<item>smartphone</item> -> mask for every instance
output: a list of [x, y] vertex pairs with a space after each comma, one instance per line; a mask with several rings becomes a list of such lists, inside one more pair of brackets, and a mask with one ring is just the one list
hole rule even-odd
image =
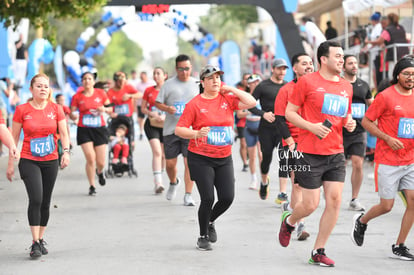
[[[325, 121], [321, 124], [324, 126], [328, 128], [331, 128], [332, 127], [332, 123], [327, 119], [325, 119]], [[318, 136], [319, 139], [323, 139], [322, 138]]]

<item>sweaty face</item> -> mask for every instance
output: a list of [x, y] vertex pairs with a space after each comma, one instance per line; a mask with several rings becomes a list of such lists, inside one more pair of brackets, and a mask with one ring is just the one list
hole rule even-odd
[[177, 77], [180, 81], [186, 81], [190, 78], [192, 70], [192, 68], [191, 64], [189, 60], [185, 61], [182, 61], [177, 63], [176, 69]]

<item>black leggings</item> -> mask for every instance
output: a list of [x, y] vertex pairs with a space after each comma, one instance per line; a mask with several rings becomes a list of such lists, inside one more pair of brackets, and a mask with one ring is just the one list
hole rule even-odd
[[273, 152], [274, 148], [279, 145], [279, 147], [283, 148], [281, 144], [281, 136], [277, 128], [275, 126], [275, 128], [260, 126], [259, 129], [259, 139], [263, 158], [261, 164], [260, 163], [261, 169], [261, 173], [264, 174], [268, 174], [271, 162], [272, 162]]
[[[207, 235], [208, 226], [210, 221], [213, 222], [230, 207], [234, 198], [234, 173], [232, 157], [231, 156], [224, 158], [212, 158], [193, 153], [189, 151], [188, 154], [188, 163], [191, 179], [195, 181], [200, 195], [201, 201], [198, 213], [200, 232], [200, 236], [203, 236]], [[214, 187], [216, 188], [218, 199], [213, 208], [214, 199]]]
[[58, 160], [44, 161], [35, 161], [27, 159], [21, 159], [18, 166], [21, 178], [24, 181], [29, 199], [28, 214], [29, 226], [46, 226], [48, 222], [51, 197], [58, 171]]

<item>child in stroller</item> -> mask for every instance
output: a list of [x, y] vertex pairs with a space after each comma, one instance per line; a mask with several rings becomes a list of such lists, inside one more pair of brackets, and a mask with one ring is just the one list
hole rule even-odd
[[137, 172], [134, 168], [133, 164], [132, 149], [132, 141], [130, 128], [134, 126], [129, 124], [131, 124], [129, 119], [125, 117], [119, 117], [110, 120], [108, 124], [110, 135], [108, 163], [108, 169], [106, 172], [106, 177], [112, 177], [114, 176], [121, 177], [126, 171], [130, 177], [133, 175], [137, 177]]

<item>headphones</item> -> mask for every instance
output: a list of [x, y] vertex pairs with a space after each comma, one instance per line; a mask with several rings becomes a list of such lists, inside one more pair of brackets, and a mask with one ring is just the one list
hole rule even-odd
[[117, 81], [121, 78], [122, 74], [126, 77], [124, 78], [127, 79], [127, 74], [121, 71], [117, 71], [119, 72], [114, 73], [113, 78], [114, 81]]

